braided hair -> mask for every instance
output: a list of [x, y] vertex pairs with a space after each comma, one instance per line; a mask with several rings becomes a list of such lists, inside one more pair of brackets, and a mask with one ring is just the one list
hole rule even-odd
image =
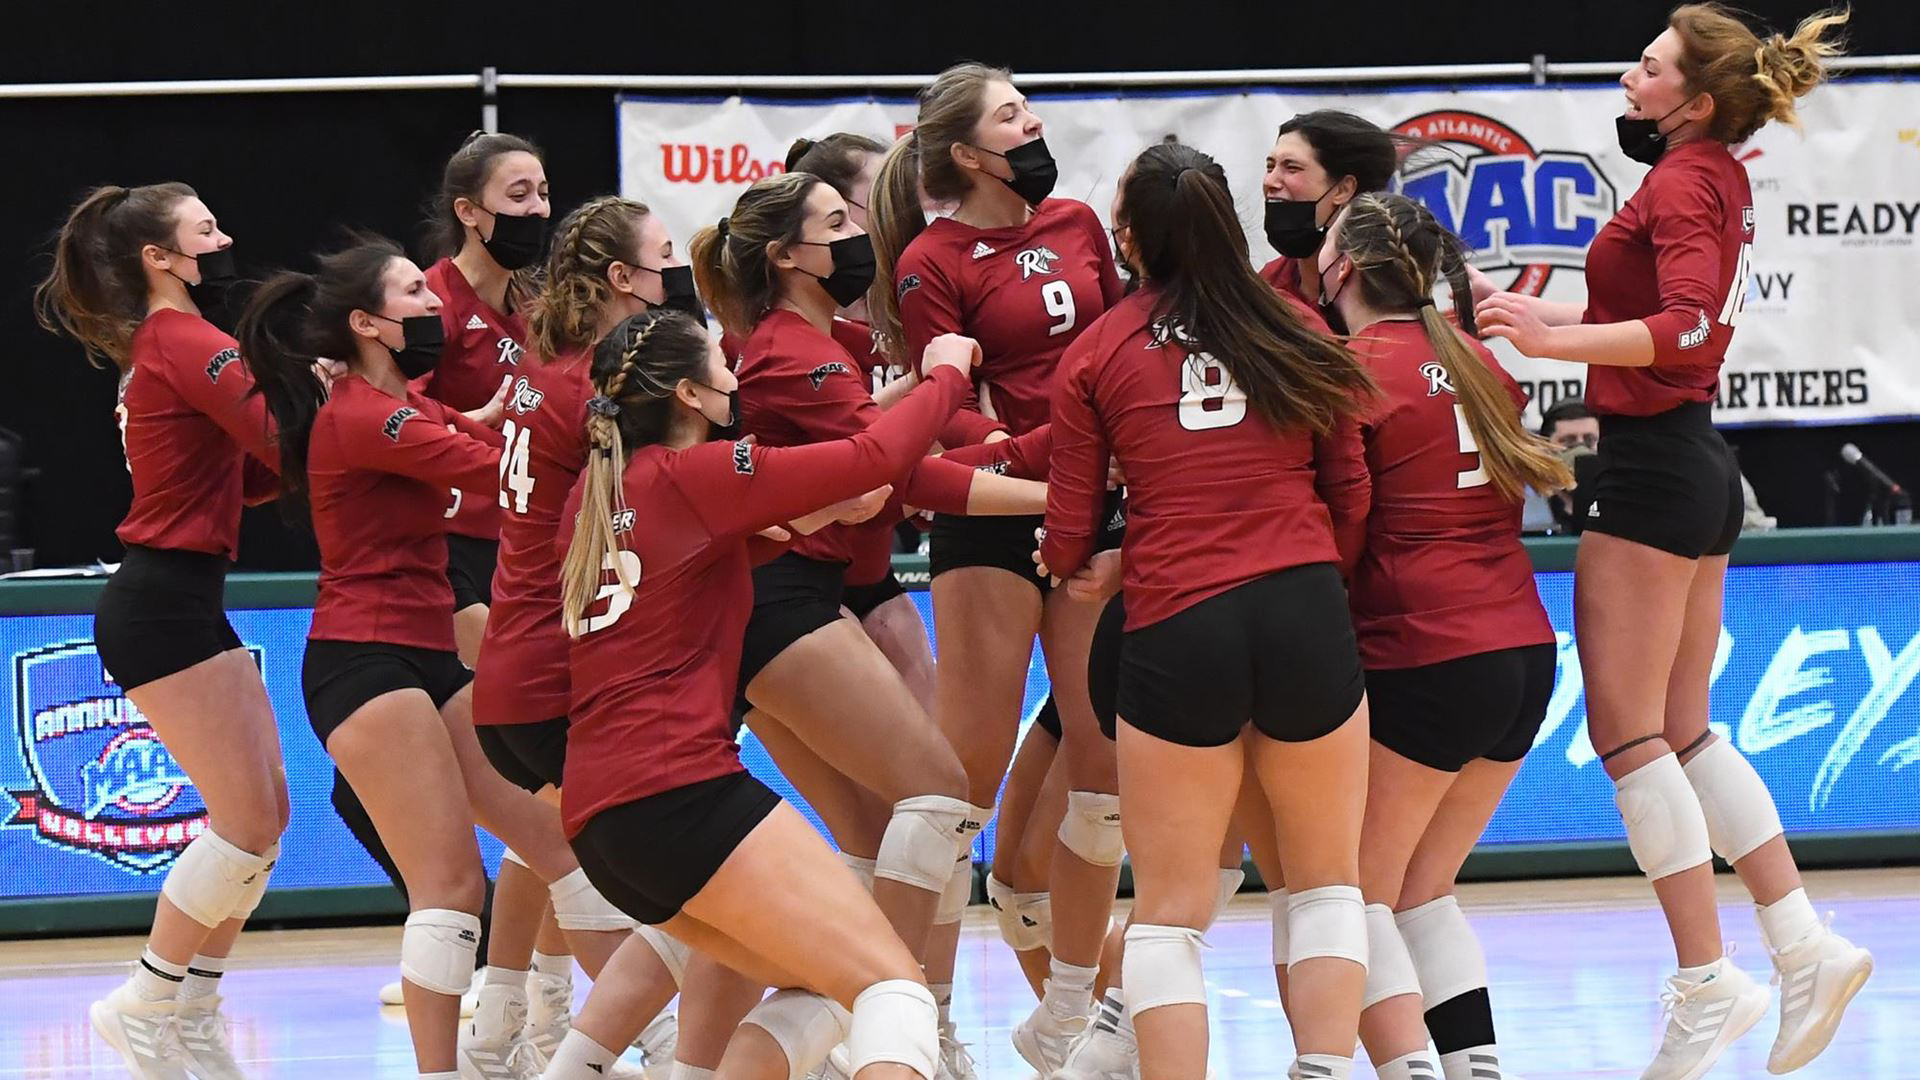
[[616, 298], [606, 272], [615, 261], [638, 267], [637, 231], [651, 210], [643, 203], [615, 196], [603, 196], [588, 201], [562, 220], [546, 264], [544, 288], [528, 314], [530, 345], [544, 361], [592, 344], [608, 304]]
[[[1517, 503], [1528, 486], [1544, 494], [1572, 486], [1572, 473], [1549, 442], [1526, 429], [1503, 384], [1461, 332], [1474, 333], [1466, 247], [1422, 203], [1397, 194], [1371, 193], [1355, 198], [1338, 226], [1336, 248], [1352, 260], [1364, 301], [1375, 310], [1387, 314], [1417, 316], [1435, 356], [1463, 411], [1489, 479], [1504, 498]], [[1442, 279], [1448, 284], [1461, 327], [1456, 329], [1437, 308], [1433, 295]]]
[[594, 395], [589, 399], [586, 432], [589, 447], [580, 506], [570, 546], [561, 570], [563, 621], [569, 635], [576, 638], [599, 628], [585, 610], [602, 594], [604, 574], [613, 573], [615, 586], [629, 598], [638, 584], [638, 564], [622, 546], [618, 534], [630, 527], [633, 516], [624, 499], [624, 466], [631, 449], [663, 442], [675, 418], [674, 395], [681, 380], [704, 378], [712, 344], [706, 330], [684, 313], [656, 309], [626, 318], [594, 348], [590, 378]]

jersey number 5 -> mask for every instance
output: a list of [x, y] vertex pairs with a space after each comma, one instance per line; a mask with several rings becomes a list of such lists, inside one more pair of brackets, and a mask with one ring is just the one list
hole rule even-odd
[[[1479, 455], [1479, 448], [1469, 425], [1464, 404], [1455, 404], [1453, 408], [1456, 418], [1459, 452], [1464, 455]], [[1457, 475], [1456, 487], [1463, 490], [1486, 485], [1491, 482], [1482, 459], [1472, 469], [1460, 471]]]
[[622, 548], [607, 553], [603, 561], [603, 570], [614, 572], [618, 581], [601, 584], [593, 602], [607, 601], [607, 610], [600, 614], [590, 615], [584, 621], [582, 635], [589, 634], [608, 628], [618, 622], [631, 607], [633, 599], [632, 589], [637, 588], [641, 579], [642, 564], [637, 552]]
[[535, 482], [529, 470], [529, 448], [530, 428], [517, 428], [513, 420], [506, 420], [502, 429], [505, 444], [499, 461], [499, 506], [518, 514], [526, 514]]
[[1076, 311], [1074, 297], [1069, 284], [1063, 280], [1051, 280], [1042, 285], [1041, 294], [1046, 312], [1059, 321], [1049, 326], [1048, 336], [1056, 336], [1073, 329], [1076, 324]]
[[1230, 427], [1239, 423], [1245, 418], [1248, 407], [1246, 393], [1236, 385], [1227, 369], [1208, 352], [1190, 353], [1182, 367], [1182, 393], [1178, 408], [1179, 421], [1185, 430], [1200, 431]]

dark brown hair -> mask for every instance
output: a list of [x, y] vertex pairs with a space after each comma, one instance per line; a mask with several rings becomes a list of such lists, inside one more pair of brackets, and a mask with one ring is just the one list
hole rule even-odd
[[866, 157], [886, 154], [887, 146], [875, 139], [855, 133], [839, 132], [817, 140], [798, 138], [790, 148], [785, 161], [785, 171], [811, 173], [834, 188], [845, 199], [850, 199], [854, 182], [864, 166]]
[[[466, 243], [466, 228], [453, 209], [456, 200], [464, 198], [477, 205], [501, 157], [514, 152], [527, 153], [544, 163], [544, 154], [532, 142], [516, 135], [474, 131], [446, 162], [439, 191], [432, 203], [428, 254], [430, 259], [448, 258], [457, 254]], [[539, 267], [537, 263], [513, 273], [509, 281], [508, 294], [511, 308], [525, 310], [540, 291]]]
[[148, 287], [140, 256], [147, 244], [172, 249], [176, 243], [178, 203], [197, 194], [185, 183], [169, 182], [130, 188], [106, 184], [89, 191], [72, 210], [54, 238], [54, 265], [33, 292], [33, 303], [38, 324], [52, 333], [67, 335], [81, 344], [90, 362], [98, 366], [103, 359], [125, 369], [131, 338], [147, 314]]
[[1772, 119], [1798, 127], [1796, 101], [1826, 79], [1825, 59], [1842, 53], [1845, 42], [1827, 39], [1827, 32], [1847, 23], [1851, 10], [1825, 10], [1800, 21], [1790, 38], [1774, 32], [1763, 41], [1740, 17], [1720, 3], [1683, 4], [1670, 13], [1669, 24], [1682, 42], [1678, 67], [1690, 92], [1708, 94], [1715, 103], [1707, 134], [1715, 140], [1731, 144], [1743, 141]]

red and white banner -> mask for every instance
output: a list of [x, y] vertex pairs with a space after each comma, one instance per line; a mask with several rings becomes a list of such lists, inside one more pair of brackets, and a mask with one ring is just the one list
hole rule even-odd
[[[1214, 154], [1228, 171], [1257, 257], [1270, 256], [1260, 230], [1260, 175], [1278, 125], [1296, 112], [1341, 108], [1448, 148], [1417, 155], [1398, 181], [1402, 190], [1426, 203], [1477, 251], [1477, 264], [1503, 284], [1574, 303], [1585, 300], [1584, 253], [1595, 232], [1636, 189], [1646, 170], [1617, 151], [1612, 122], [1624, 105], [1617, 86], [1330, 92], [1300, 89], [1115, 95], [1033, 95], [1061, 170], [1057, 194], [1087, 201], [1105, 220], [1121, 170], [1144, 145], [1170, 138]], [[1804, 133], [1773, 124], [1736, 151], [1750, 170], [1758, 225], [1752, 272], [1715, 415], [1721, 424], [1850, 422], [1920, 417], [1920, 324], [1913, 283], [1920, 278], [1920, 81], [1860, 79], [1823, 87], [1803, 103]], [[746, 184], [777, 171], [793, 139], [849, 130], [888, 140], [911, 127], [915, 107], [906, 99], [763, 100], [624, 97], [618, 103], [623, 194], [645, 201], [661, 213], [678, 241], [727, 213]], [[1501, 359], [1533, 391], [1536, 407], [1582, 391], [1585, 369], [1579, 365], [1521, 358], [1498, 342]]]

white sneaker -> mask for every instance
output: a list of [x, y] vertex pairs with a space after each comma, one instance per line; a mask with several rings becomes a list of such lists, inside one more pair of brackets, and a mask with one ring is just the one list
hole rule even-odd
[[640, 1051], [644, 1062], [646, 1075], [652, 1080], [669, 1080], [678, 1040], [677, 1016], [674, 1012], [663, 1010], [643, 1030], [632, 1046]]
[[[457, 1047], [458, 1068], [462, 1080], [536, 1080], [547, 1064], [545, 1056], [523, 1033], [526, 1023], [528, 1006], [525, 994], [508, 987], [494, 986], [485, 994], [472, 1022], [462, 1026]], [[484, 1037], [476, 1033], [476, 1028], [489, 1033]]]
[[552, 1056], [570, 1029], [574, 994], [571, 977], [547, 975], [536, 971], [529, 974], [526, 999], [527, 1007], [523, 1037], [532, 1042], [546, 1058]]
[[939, 1043], [940, 1053], [935, 1080], [977, 1080], [975, 1065], [967, 1045], [957, 1039], [955, 1026], [950, 1023], [941, 1025], [939, 1032]]
[[1064, 1063], [1070, 1043], [1085, 1029], [1089, 1021], [1085, 1015], [1061, 1016], [1043, 999], [1030, 1015], [1015, 1030], [1012, 1037], [1014, 1047], [1021, 1057], [1043, 1078], [1052, 1076]]
[[1730, 956], [1722, 958], [1715, 973], [1702, 982], [1692, 983], [1675, 976], [1666, 979], [1667, 990], [1661, 996], [1667, 1015], [1663, 1041], [1653, 1061], [1642, 1074], [1642, 1080], [1701, 1080], [1729, 1045], [1751, 1028], [1767, 1011], [1770, 993], [1731, 961]]
[[184, 1055], [179, 1040], [175, 1001], [145, 1002], [124, 982], [107, 996], [91, 1005], [89, 1015], [92, 1026], [120, 1055], [135, 1080], [187, 1080]]
[[[463, 1019], [471, 1017], [476, 1007], [479, 988], [483, 979], [483, 972], [476, 970], [468, 989], [461, 997], [461, 1015]], [[401, 981], [394, 981], [382, 985], [378, 993], [378, 1000], [383, 1007], [404, 1007], [404, 998]]]
[[1829, 1045], [1845, 1009], [1873, 971], [1872, 955], [1823, 925], [1820, 930], [1772, 955], [1776, 971], [1772, 982], [1781, 988], [1780, 1029], [1768, 1059], [1768, 1071], [1782, 1075], [1806, 1065]]
[[1063, 1064], [1053, 1075], [1052, 1080], [1134, 1080], [1138, 1075], [1138, 1047], [1131, 1025], [1123, 1022], [1122, 1006], [1116, 999], [1116, 991], [1109, 990], [1107, 997], [1100, 1002], [1091, 1021], [1069, 1047]]
[[229, 1021], [219, 1010], [221, 999], [217, 994], [177, 1002], [176, 1024], [187, 1070], [199, 1080], [245, 1080], [245, 1075], [234, 1058], [228, 1034]]

